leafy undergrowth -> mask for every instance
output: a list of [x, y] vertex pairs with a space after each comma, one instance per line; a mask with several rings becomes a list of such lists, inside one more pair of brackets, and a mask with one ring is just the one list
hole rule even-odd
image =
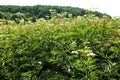
[[13, 24], [9, 25], [1, 25], [0, 28], [0, 80], [81, 80], [119, 80], [120, 78], [120, 25], [119, 20], [116, 20], [110, 19], [106, 17], [102, 18], [98, 18], [90, 15], [87, 16], [74, 18], [67, 18], [46, 20], [38, 19], [36, 23], [31, 23], [23, 25], [21, 24], [17, 25]]

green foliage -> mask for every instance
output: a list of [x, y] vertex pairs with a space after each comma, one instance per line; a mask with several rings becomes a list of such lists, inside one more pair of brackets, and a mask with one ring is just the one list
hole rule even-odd
[[[24, 19], [27, 18], [27, 19], [36, 17], [37, 18], [51, 19], [52, 18], [51, 16], [53, 16], [53, 12], [52, 15], [50, 14], [52, 13], [48, 10], [55, 10], [57, 14], [58, 13], [60, 14], [66, 12], [67, 12], [67, 15], [72, 14], [72, 17], [83, 16], [90, 13], [93, 14], [94, 14], [99, 17], [103, 17], [103, 15], [105, 15], [109, 17], [110, 17], [109, 15], [100, 13], [101, 12], [94, 11], [96, 12], [86, 10], [79, 8], [75, 7], [71, 7], [57, 6], [45, 6], [41, 5], [31, 6], [8, 6], [10, 5], [6, 6], [4, 5], [2, 6], [1, 4], [0, 9], [0, 19], [4, 18], [10, 20], [16, 20], [13, 18], [18, 18], [20, 19], [24, 17]], [[46, 18], [46, 16], [49, 16], [49, 18]], [[65, 16], [68, 17], [70, 16]]]
[[[20, 24], [16, 25], [12, 24], [13, 25], [2, 25], [1, 23], [0, 30], [0, 79], [3, 80], [119, 80], [120, 78], [120, 25], [119, 20], [115, 20], [107, 18], [108, 17], [100, 18], [96, 17], [92, 15], [87, 15], [82, 17], [78, 16], [77, 18], [58, 18], [60, 17], [53, 18], [49, 20], [39, 19], [37, 19], [36, 24], [28, 23], [24, 26]], [[58, 15], [53, 15], [56, 16]]]

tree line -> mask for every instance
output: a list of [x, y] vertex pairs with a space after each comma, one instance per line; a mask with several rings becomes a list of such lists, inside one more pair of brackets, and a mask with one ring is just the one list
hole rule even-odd
[[95, 11], [91, 11], [76, 7], [71, 7], [67, 6], [69, 7], [59, 6], [53, 6], [47, 5], [49, 6], [45, 5], [47, 6], [43, 5], [29, 6], [22, 6], [6, 5], [0, 5], [0, 19], [12, 20], [16, 21], [20, 19], [24, 19], [25, 21], [30, 20], [39, 19], [37, 18], [51, 19], [51, 14], [50, 10], [55, 10], [56, 12], [57, 13], [61, 13], [59, 14], [66, 12], [67, 14], [65, 17], [68, 17], [68, 14], [73, 14], [72, 15], [72, 17], [83, 16], [87, 14], [94, 14], [96, 16], [101, 18], [104, 14], [105, 15], [109, 17], [110, 17], [109, 15]]

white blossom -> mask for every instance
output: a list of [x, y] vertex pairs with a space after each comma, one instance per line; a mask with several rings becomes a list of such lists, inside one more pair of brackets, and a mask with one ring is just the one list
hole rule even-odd
[[41, 60], [40, 62], [39, 60], [38, 64], [42, 64]]
[[70, 44], [75, 45], [76, 45], [76, 42], [73, 42]]
[[68, 69], [68, 72], [72, 71], [70, 70], [72, 69]]
[[78, 54], [78, 51], [73, 51], [70, 53], [74, 54]]
[[95, 54], [91, 52], [92, 53], [87, 54], [87, 57], [95, 57], [97, 55]]
[[112, 64], [113, 66], [117, 64], [115, 63]]

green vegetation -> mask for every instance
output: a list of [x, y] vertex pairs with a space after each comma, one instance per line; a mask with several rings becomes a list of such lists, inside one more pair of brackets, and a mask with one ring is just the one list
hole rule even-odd
[[25, 19], [25, 20], [34, 18], [34, 17], [38, 18], [51, 19], [51, 14], [49, 10], [55, 10], [56, 12], [61, 14], [62, 13], [66, 12], [67, 15], [65, 16], [68, 17], [68, 14], [72, 14], [72, 17], [81, 16], [85, 15], [89, 13], [94, 14], [99, 17], [103, 17], [101, 16], [106, 15], [110, 17], [110, 16], [106, 14], [102, 14], [102, 13], [96, 11], [94, 12], [87, 10], [86, 10], [79, 8], [76, 7], [72, 8], [74, 7], [70, 7], [54, 6], [44, 6], [40, 5], [34, 6], [8, 6], [10, 5], [6, 6], [2, 5], [4, 6], [0, 6], [0, 19], [14, 20], [19, 19], [23, 19], [21, 18]]
[[46, 20], [42, 18], [32, 18], [32, 22], [28, 20], [28, 23], [25, 23], [21, 20], [19, 24], [17, 24], [11, 20], [7, 20], [6, 23], [1, 20], [0, 27], [0, 80], [119, 80], [120, 78], [120, 24], [120, 20], [118, 19], [111, 19], [105, 16], [101, 18], [97, 17], [93, 15], [77, 16], [79, 17], [73, 18], [69, 13], [69, 18], [66, 18], [66, 14], [65, 13], [61, 14], [56, 14], [56, 12], [51, 10], [52, 14], [52, 18], [47, 20]]

